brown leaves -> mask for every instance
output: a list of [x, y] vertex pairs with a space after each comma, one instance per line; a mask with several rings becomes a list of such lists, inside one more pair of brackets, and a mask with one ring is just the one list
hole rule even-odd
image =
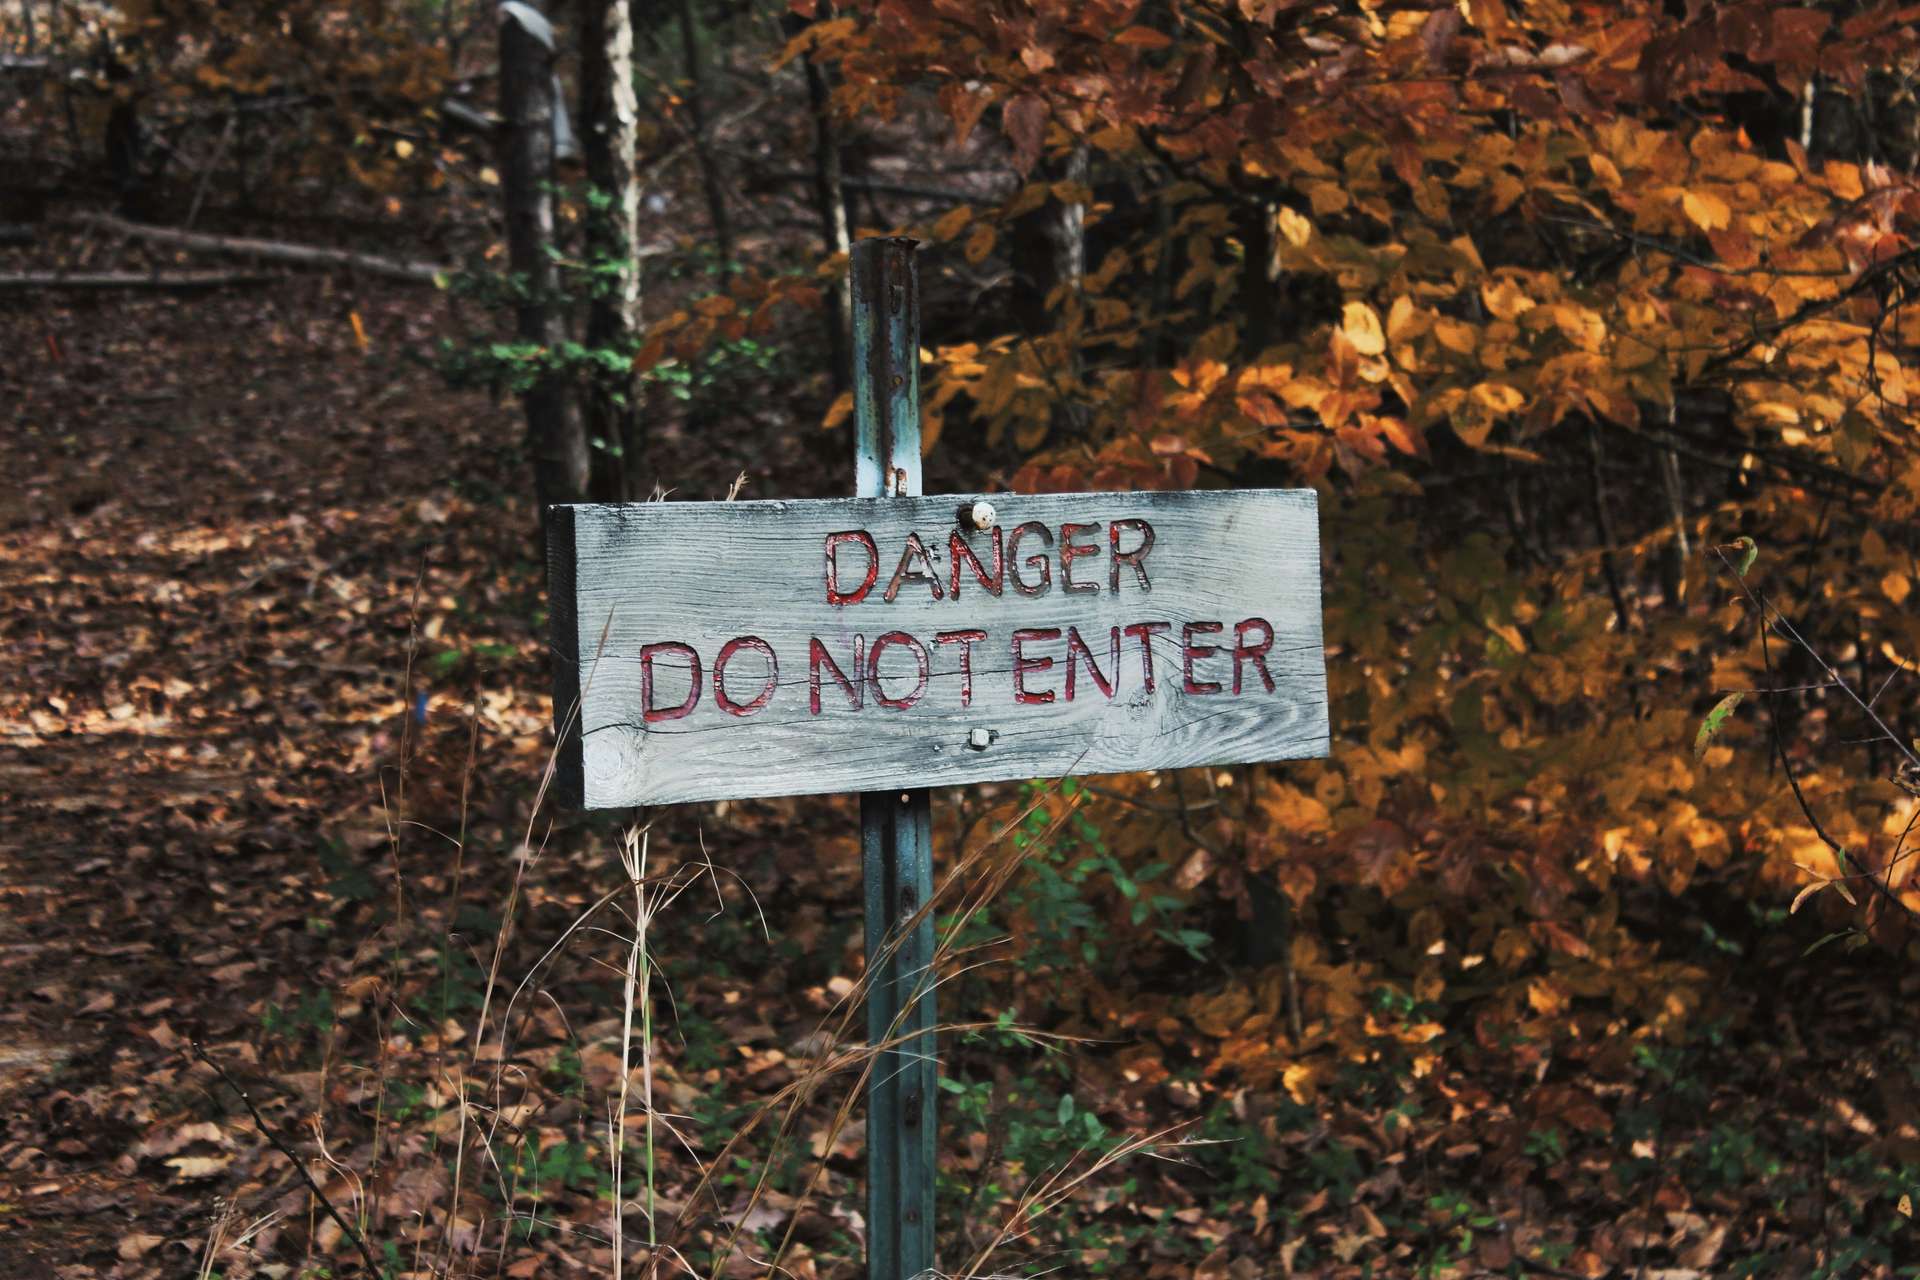
[[1023, 177], [1030, 172], [1040, 157], [1049, 110], [1045, 100], [1033, 93], [1023, 93], [1009, 100], [1002, 108], [1003, 130], [1014, 148], [1015, 167]]
[[1366, 824], [1347, 839], [1347, 849], [1356, 866], [1361, 883], [1378, 887], [1389, 893], [1412, 876], [1412, 868], [1407, 862], [1411, 847], [1405, 831], [1395, 823], [1384, 819], [1377, 819]]

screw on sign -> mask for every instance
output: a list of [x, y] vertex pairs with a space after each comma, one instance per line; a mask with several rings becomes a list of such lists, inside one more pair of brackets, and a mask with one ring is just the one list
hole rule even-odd
[[863, 240], [852, 254], [857, 497], [836, 500], [571, 505], [552, 508], [548, 523], [560, 797], [582, 809], [845, 791], [861, 792], [869, 1042], [883, 1046], [868, 1085], [870, 1280], [903, 1280], [933, 1270], [934, 1100], [932, 872], [929, 786], [1325, 756], [1329, 746], [1316, 498], [1311, 489], [920, 497], [917, 279], [910, 240]]

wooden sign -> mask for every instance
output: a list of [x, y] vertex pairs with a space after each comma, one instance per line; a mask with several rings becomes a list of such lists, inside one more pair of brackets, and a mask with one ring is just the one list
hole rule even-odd
[[579, 703], [562, 740], [557, 782], [562, 799], [589, 809], [717, 799], [887, 789], [1325, 756], [1329, 734], [1321, 618], [1317, 505], [1312, 490], [1243, 491], [555, 506], [548, 516], [557, 720]]

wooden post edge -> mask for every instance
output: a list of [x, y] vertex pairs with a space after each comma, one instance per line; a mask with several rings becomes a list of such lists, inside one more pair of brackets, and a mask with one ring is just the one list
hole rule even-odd
[[556, 504], [546, 509], [547, 578], [548, 584], [550, 661], [553, 675], [553, 720], [560, 727], [555, 752], [551, 794], [557, 804], [577, 811], [585, 808], [583, 758], [580, 710], [581, 680], [574, 508]]

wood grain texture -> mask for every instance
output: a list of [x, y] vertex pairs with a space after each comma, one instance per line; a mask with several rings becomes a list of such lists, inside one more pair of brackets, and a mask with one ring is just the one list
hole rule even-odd
[[[572, 609], [555, 600], [555, 663], [574, 663], [581, 695], [581, 733], [563, 746], [562, 778], [579, 777], [560, 794], [587, 808], [966, 783], [1320, 756], [1329, 748], [1315, 496], [1309, 489], [1135, 494], [990, 495], [1007, 552], [1001, 594], [990, 594], [964, 566], [955, 596], [949, 541], [977, 495], [820, 501], [577, 505], [553, 523], [553, 584], [572, 583]], [[668, 642], [692, 645], [703, 667], [700, 700], [684, 717], [647, 722], [643, 714], [642, 647]], [[774, 650], [779, 673], [764, 707], [731, 715], [717, 701], [713, 668], [724, 644], [753, 636]], [[854, 651], [892, 631], [916, 637], [930, 658], [925, 692], [902, 708], [916, 686], [913, 646], [896, 640], [882, 646], [877, 685], [864, 684], [858, 710], [824, 667], [813, 711], [809, 653], [816, 638], [852, 682]], [[828, 603], [826, 545], [831, 533], [869, 532], [879, 553], [875, 584], [858, 603]], [[1143, 588], [1129, 563], [1113, 564], [1112, 522], [1146, 521], [1155, 533]], [[1251, 618], [1270, 623], [1273, 641], [1263, 657], [1271, 692], [1250, 659], [1233, 694], [1235, 626]], [[724, 687], [737, 706], [761, 693], [768, 665], [756, 646], [729, 659]], [[675, 654], [655, 652], [653, 706], [674, 707], [688, 696], [688, 669]], [[1188, 692], [1182, 668], [1186, 624], [1220, 624], [1193, 637], [1220, 650], [1193, 660], [1195, 682], [1221, 684], [1220, 693]], [[1079, 657], [1072, 702], [1066, 698], [1067, 628], [1076, 628], [1113, 691], [1108, 697]], [[1064, 523], [1097, 526], [1074, 537], [1098, 552], [1072, 562], [1071, 579], [1089, 593], [1065, 592], [1059, 542]], [[1059, 630], [1062, 638], [1024, 641], [1021, 653], [1053, 663], [1015, 675], [1012, 640], [1015, 630]], [[859, 543], [841, 543], [839, 586], [857, 588], [868, 558]], [[963, 706], [962, 645], [935, 637], [967, 628], [988, 633], [971, 646], [971, 696]], [[911, 533], [927, 548], [926, 563], [912, 559], [892, 602], [883, 599]], [[992, 532], [967, 530], [961, 536], [990, 572]], [[1111, 628], [1161, 622], [1167, 629], [1122, 636], [1115, 670]], [[1014, 574], [1035, 585], [1044, 554], [1050, 586], [1033, 597], [1015, 590]], [[1150, 639], [1156, 687], [1146, 688], [1141, 641]], [[1016, 686], [1055, 696], [1045, 704], [1017, 700]], [[1017, 527], [1043, 525], [1050, 548], [1031, 530], [1013, 545]], [[1140, 541], [1136, 526], [1124, 527], [1122, 552]], [[557, 672], [557, 696], [571, 687]]]

